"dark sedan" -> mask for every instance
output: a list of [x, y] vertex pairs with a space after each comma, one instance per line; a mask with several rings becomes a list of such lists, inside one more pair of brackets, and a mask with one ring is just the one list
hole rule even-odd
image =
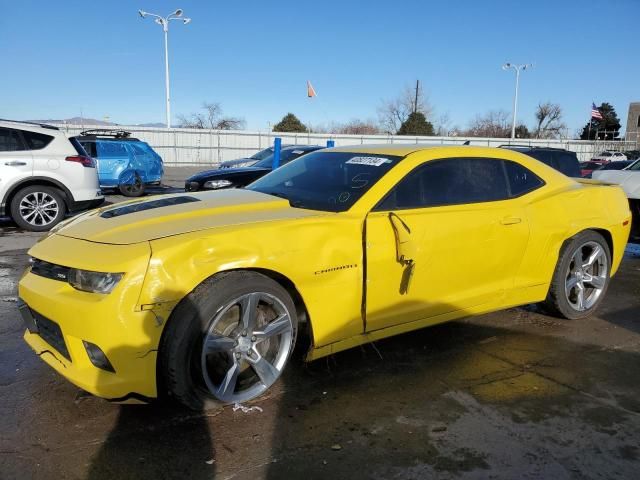
[[[185, 183], [185, 190], [190, 192], [194, 191], [220, 189], [243, 187], [262, 177], [272, 171], [273, 157], [273, 153], [250, 167], [238, 168], [229, 168], [209, 170], [196, 174], [187, 179]], [[307, 153], [324, 148], [316, 145], [309, 146], [292, 146], [286, 147], [281, 149], [280, 165], [283, 165]]]

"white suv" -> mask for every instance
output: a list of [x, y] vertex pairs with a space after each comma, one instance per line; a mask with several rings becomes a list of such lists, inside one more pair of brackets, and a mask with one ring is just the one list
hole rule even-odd
[[0, 216], [10, 216], [21, 228], [32, 231], [46, 231], [64, 219], [66, 213], [99, 206], [105, 200], [100, 190], [95, 163], [75, 140], [67, 138], [65, 134], [56, 127], [29, 123], [0, 120]]

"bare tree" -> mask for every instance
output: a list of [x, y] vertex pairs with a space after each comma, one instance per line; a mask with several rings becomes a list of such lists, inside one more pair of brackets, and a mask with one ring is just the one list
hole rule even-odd
[[[377, 110], [380, 127], [385, 133], [392, 134], [396, 134], [400, 127], [414, 110], [416, 106], [415, 101], [416, 92], [414, 87], [407, 85], [397, 97], [389, 100], [383, 100]], [[433, 108], [424, 94], [421, 85], [418, 90], [417, 112], [424, 114], [427, 119], [431, 118], [433, 112]]]
[[562, 108], [557, 104], [549, 102], [538, 104], [535, 114], [536, 120], [536, 127], [534, 132], [535, 138], [556, 138], [560, 136], [562, 132], [566, 129], [566, 125], [562, 121]]
[[499, 138], [507, 138], [510, 136], [511, 130], [509, 119], [510, 115], [506, 112], [501, 110], [492, 110], [483, 115], [478, 115], [470, 124], [468, 129], [465, 133], [466, 136]]
[[438, 136], [448, 136], [450, 132], [456, 130], [456, 127], [453, 128], [449, 113], [445, 112], [433, 120], [435, 135]]
[[235, 117], [225, 117], [221, 114], [223, 113], [220, 103], [215, 103], [203, 102], [202, 106], [203, 112], [196, 112], [188, 116], [182, 115], [178, 115], [178, 120], [181, 128], [186, 128], [205, 129], [228, 130], [238, 130], [244, 128], [245, 122], [243, 119]]
[[341, 124], [335, 125], [332, 130], [334, 133], [358, 135], [373, 135], [382, 133], [380, 129], [373, 120], [367, 120], [353, 119], [348, 122]]

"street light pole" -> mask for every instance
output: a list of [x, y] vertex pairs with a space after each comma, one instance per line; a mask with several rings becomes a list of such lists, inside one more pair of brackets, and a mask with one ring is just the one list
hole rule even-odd
[[138, 12], [143, 19], [147, 16], [155, 17], [155, 22], [163, 27], [164, 37], [165, 59], [165, 77], [166, 99], [166, 121], [167, 129], [171, 127], [170, 91], [169, 59], [168, 52], [168, 28], [170, 20], [181, 20], [186, 26], [192, 19], [182, 17], [183, 13], [183, 9], [178, 9], [166, 17], [140, 10]]
[[533, 64], [526, 64], [518, 65], [507, 63], [502, 66], [502, 70], [514, 69], [516, 73], [516, 80], [514, 97], [513, 106], [513, 114], [512, 125], [511, 138], [514, 139], [515, 137], [515, 133], [517, 117], [517, 104], [518, 100], [519, 80], [520, 72], [533, 67]]

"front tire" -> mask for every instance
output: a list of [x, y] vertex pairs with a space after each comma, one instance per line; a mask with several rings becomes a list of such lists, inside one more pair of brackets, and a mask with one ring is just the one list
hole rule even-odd
[[20, 190], [12, 197], [10, 208], [11, 216], [14, 222], [21, 228], [28, 231], [41, 232], [49, 230], [65, 218], [66, 206], [64, 201], [62, 192], [55, 188], [47, 186], [33, 185]]
[[544, 305], [546, 309], [567, 319], [577, 319], [584, 318], [592, 314], [604, 298], [610, 281], [611, 257], [610, 247], [602, 235], [594, 231], [584, 231], [571, 238], [562, 249]]
[[172, 314], [163, 336], [159, 353], [158, 376], [160, 388], [186, 406], [195, 410], [251, 400], [263, 394], [277, 381], [284, 369], [296, 342], [298, 322], [294, 303], [287, 291], [278, 283], [259, 273], [238, 271], [219, 274], [205, 281], [180, 302]]

